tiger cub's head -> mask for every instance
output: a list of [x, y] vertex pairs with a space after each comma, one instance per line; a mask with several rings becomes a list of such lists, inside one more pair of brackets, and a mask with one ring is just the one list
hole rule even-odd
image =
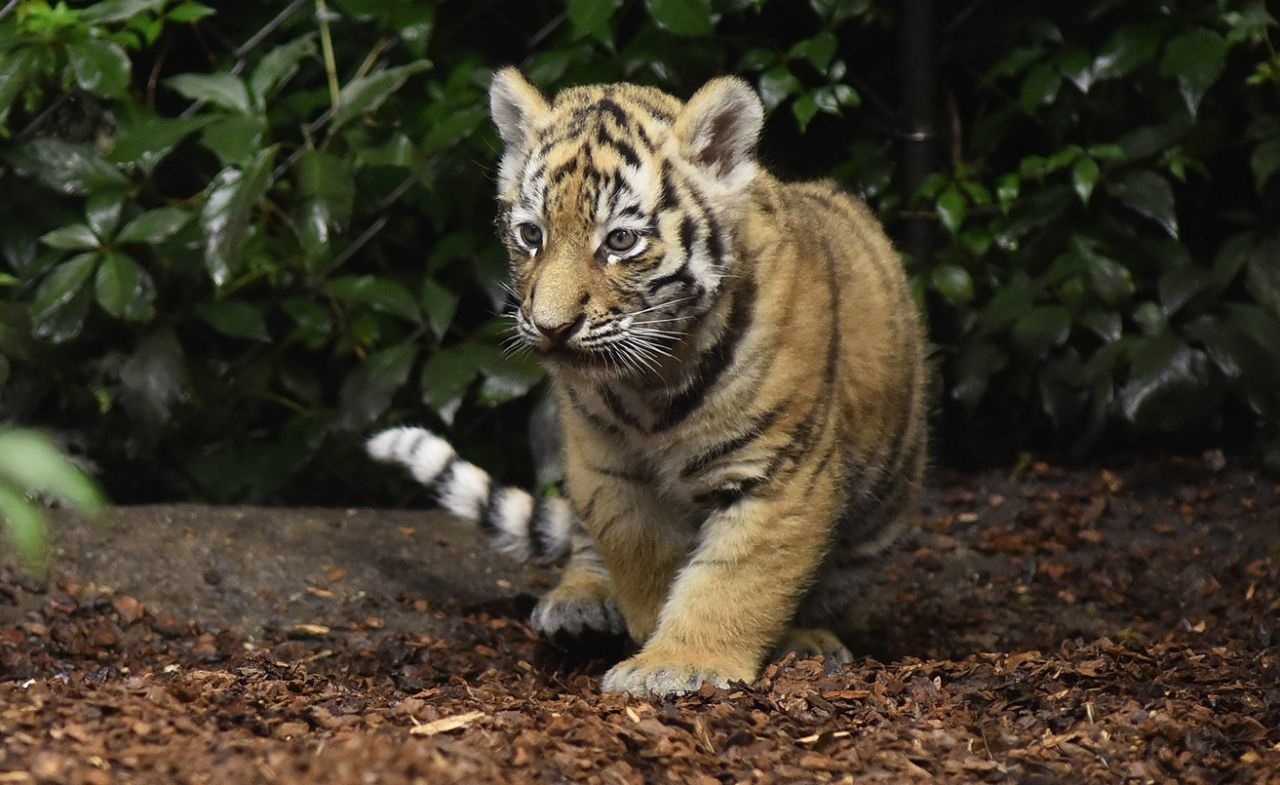
[[626, 84], [584, 86], [565, 90], [549, 102], [512, 67], [496, 73], [490, 91], [491, 113], [504, 144], [498, 175], [499, 231], [511, 255], [518, 337], [558, 363], [603, 374], [637, 375], [671, 357], [713, 302], [735, 265], [734, 235], [756, 174], [755, 149], [764, 114], [755, 92], [739, 78], [721, 77], [708, 82], [686, 104], [656, 89]]

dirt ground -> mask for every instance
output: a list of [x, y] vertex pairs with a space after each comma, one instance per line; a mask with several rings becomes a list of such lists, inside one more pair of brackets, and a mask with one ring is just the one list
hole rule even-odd
[[817, 660], [771, 664], [757, 683], [663, 702], [599, 695], [599, 677], [623, 649], [606, 641], [569, 653], [537, 641], [525, 621], [535, 596], [554, 576], [548, 568], [519, 568], [488, 554], [468, 530], [436, 513], [183, 507], [120, 508], [94, 527], [59, 515], [57, 569], [49, 582], [0, 566], [0, 783], [225, 782], [336, 783], [759, 783], [792, 782], [1229, 783], [1280, 782], [1280, 484], [1213, 456], [1068, 472], [1040, 465], [1014, 480], [1000, 475], [939, 475], [924, 522], [881, 567], [865, 604], [854, 664], [828, 674]]

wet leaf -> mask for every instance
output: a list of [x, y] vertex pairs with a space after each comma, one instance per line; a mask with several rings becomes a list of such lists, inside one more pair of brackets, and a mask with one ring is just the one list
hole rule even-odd
[[613, 0], [567, 0], [567, 13], [574, 32], [575, 40], [590, 37], [607, 44], [612, 42], [610, 22], [614, 14], [615, 8]]
[[838, 44], [836, 37], [832, 32], [825, 30], [810, 38], [805, 39], [793, 45], [789, 52], [790, 57], [807, 59], [818, 71], [825, 72], [836, 52]]
[[172, 236], [184, 226], [192, 218], [192, 214], [179, 208], [163, 207], [144, 212], [127, 223], [116, 238], [118, 243], [139, 243], [156, 244]]
[[958, 305], [970, 302], [974, 295], [974, 288], [972, 278], [965, 268], [952, 264], [943, 264], [934, 269], [931, 276], [934, 288], [947, 299], [950, 303]]
[[1260, 143], [1255, 147], [1250, 157], [1250, 165], [1252, 170], [1257, 191], [1261, 194], [1270, 180], [1276, 172], [1280, 170], [1280, 139], [1271, 139]]
[[410, 321], [421, 322], [422, 316], [414, 299], [408, 289], [398, 282], [390, 279], [369, 275], [361, 276], [344, 276], [333, 279], [327, 285], [328, 292], [339, 301], [367, 305], [376, 310], [400, 316]]
[[715, 18], [710, 0], [645, 0], [650, 15], [661, 27], [679, 35], [694, 37], [709, 37], [714, 31]]
[[1169, 270], [1160, 276], [1157, 286], [1161, 306], [1167, 318], [1173, 316], [1198, 295], [1207, 290], [1212, 285], [1212, 278], [1208, 272], [1196, 266], [1181, 266]]
[[229, 73], [212, 73], [208, 74], [188, 73], [170, 77], [165, 83], [185, 97], [194, 101], [203, 101], [239, 114], [248, 114], [252, 109], [249, 91], [243, 80]]
[[339, 128], [358, 116], [376, 111], [387, 99], [401, 88], [411, 76], [430, 68], [431, 64], [426, 61], [419, 61], [405, 65], [393, 67], [352, 80], [341, 88], [339, 106], [333, 117], [332, 124], [334, 128]]
[[437, 339], [441, 338], [452, 323], [458, 304], [459, 296], [430, 277], [423, 280], [420, 300], [422, 311], [426, 316], [428, 324]]
[[1204, 393], [1209, 370], [1207, 356], [1202, 352], [1192, 348], [1174, 336], [1165, 334], [1145, 340], [1134, 352], [1128, 381], [1121, 387], [1119, 400], [1125, 417], [1138, 427], [1152, 429], [1173, 429], [1188, 417], [1199, 416], [1194, 406], [1189, 406]]
[[86, 217], [89, 225], [97, 237], [104, 241], [111, 240], [119, 223], [124, 204], [124, 196], [109, 192], [104, 194], [95, 194], [88, 199], [86, 206]]
[[1217, 32], [1201, 27], [1194, 27], [1168, 42], [1159, 68], [1162, 76], [1176, 78], [1184, 101], [1191, 116], [1195, 117], [1205, 94], [1217, 80], [1225, 67], [1226, 54], [1230, 44]]
[[0, 155], [22, 174], [33, 177], [47, 187], [68, 195], [86, 195], [92, 193], [120, 192], [126, 190], [130, 184], [127, 178], [88, 145], [69, 143], [53, 137], [39, 136], [14, 146]]
[[80, 88], [94, 94], [114, 97], [122, 94], [130, 83], [131, 65], [127, 52], [116, 44], [94, 38], [87, 37], [68, 43], [66, 49], [68, 60]]
[[372, 355], [345, 379], [340, 393], [341, 421], [344, 427], [351, 430], [362, 429], [379, 417], [391, 403], [392, 397], [407, 381], [418, 352], [417, 346], [413, 344], [404, 344], [382, 350]]
[[161, 161], [188, 135], [210, 123], [213, 118], [205, 116], [186, 118], [167, 118], [147, 115], [123, 127], [120, 135], [108, 158], [111, 162], [135, 164], [145, 173], [149, 173]]
[[269, 187], [276, 147], [272, 147], [261, 151], [244, 169], [229, 167], [221, 171], [210, 184], [208, 196], [201, 213], [201, 224], [205, 240], [205, 265], [215, 284], [222, 287], [241, 266], [241, 254], [251, 229], [251, 223], [256, 206]]
[[128, 21], [134, 17], [149, 11], [159, 10], [168, 0], [107, 0], [103, 2], [97, 2], [80, 11], [80, 17], [84, 22], [100, 25]]
[[15, 101], [37, 71], [40, 63], [35, 47], [24, 47], [6, 52], [4, 57], [0, 59], [0, 130], [4, 126]]
[[759, 94], [766, 110], [771, 112], [790, 96], [800, 91], [801, 83], [790, 71], [785, 65], [780, 65], [763, 72], [758, 81]]
[[1032, 114], [1041, 106], [1052, 101], [1061, 86], [1062, 76], [1055, 68], [1046, 63], [1041, 63], [1033, 68], [1024, 79], [1021, 86], [1019, 96], [1019, 104], [1028, 114]]
[[231, 337], [270, 342], [271, 338], [261, 306], [242, 300], [228, 300], [201, 304], [196, 309], [196, 314], [217, 331]]
[[1159, 224], [1171, 237], [1178, 238], [1178, 224], [1172, 187], [1166, 178], [1149, 170], [1136, 170], [1108, 183], [1107, 191], [1129, 207]]
[[1137, 67], [1154, 58], [1162, 41], [1162, 24], [1138, 24], [1121, 26], [1114, 30], [1099, 52], [1093, 63], [1092, 72], [1095, 80], [1115, 79], [1124, 77]]
[[1073, 167], [1072, 172], [1073, 187], [1083, 203], [1087, 204], [1093, 191], [1095, 185], [1100, 175], [1100, 170], [1096, 161], [1088, 157], [1080, 157]]
[[951, 234], [955, 235], [963, 224], [967, 211], [967, 202], [962, 192], [954, 186], [949, 186], [940, 195], [937, 202], [937, 210], [941, 221]]
[[1044, 357], [1050, 348], [1065, 343], [1070, 334], [1072, 321], [1070, 312], [1064, 307], [1048, 305], [1034, 307], [1014, 322], [1011, 337], [1015, 345], [1028, 355], [1034, 357]]
[[90, 227], [82, 223], [77, 223], [61, 227], [47, 233], [40, 238], [41, 242], [53, 248], [72, 250], [85, 250], [97, 248], [100, 242]]
[[92, 253], [84, 253], [61, 263], [48, 274], [37, 290], [31, 306], [33, 322], [38, 326], [47, 321], [60, 310], [68, 306], [84, 287], [94, 271], [98, 256]]
[[255, 105], [260, 108], [264, 108], [271, 94], [296, 74], [302, 61], [316, 54], [315, 34], [309, 33], [273, 49], [262, 58], [251, 74], [248, 83], [248, 89]]
[[121, 252], [112, 252], [105, 256], [98, 268], [95, 279], [96, 299], [103, 310], [117, 318], [135, 322], [146, 322], [154, 317], [155, 286], [150, 274], [131, 258]]
[[452, 423], [467, 389], [479, 374], [478, 359], [469, 345], [465, 344], [442, 349], [434, 353], [422, 369], [420, 384], [424, 402], [434, 410], [447, 425]]

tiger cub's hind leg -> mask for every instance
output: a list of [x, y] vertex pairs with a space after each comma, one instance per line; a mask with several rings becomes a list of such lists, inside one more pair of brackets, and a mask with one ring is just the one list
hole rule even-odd
[[616, 604], [610, 575], [588, 535], [578, 527], [572, 537], [572, 551], [560, 582], [540, 599], [532, 613], [531, 624], [538, 633], [557, 643], [566, 643], [587, 635], [624, 636], [627, 631], [626, 623]]

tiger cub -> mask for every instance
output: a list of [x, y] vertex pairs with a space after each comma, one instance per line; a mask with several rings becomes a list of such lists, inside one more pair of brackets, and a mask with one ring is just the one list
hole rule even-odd
[[499, 547], [520, 556], [569, 554], [563, 578], [535, 608], [532, 624], [548, 637], [597, 630], [627, 632], [642, 648], [606, 673], [605, 691], [660, 695], [754, 679], [769, 652], [796, 651], [845, 662], [850, 655], [830, 627], [849, 605], [858, 572], [916, 513], [926, 444], [924, 334], [899, 257], [866, 207], [828, 183], [783, 184], [761, 168], [754, 155], [764, 116], [760, 100], [744, 80], [728, 77], [711, 80], [684, 103], [656, 89], [625, 84], [574, 87], [548, 101], [513, 68], [496, 73], [490, 91], [491, 114], [504, 144], [498, 174], [499, 232], [510, 253], [517, 335], [543, 355], [561, 409], [568, 499], [541, 499], [497, 484], [438, 437], [418, 428], [391, 428], [368, 443], [373, 457], [407, 466], [454, 513], [477, 522]]

